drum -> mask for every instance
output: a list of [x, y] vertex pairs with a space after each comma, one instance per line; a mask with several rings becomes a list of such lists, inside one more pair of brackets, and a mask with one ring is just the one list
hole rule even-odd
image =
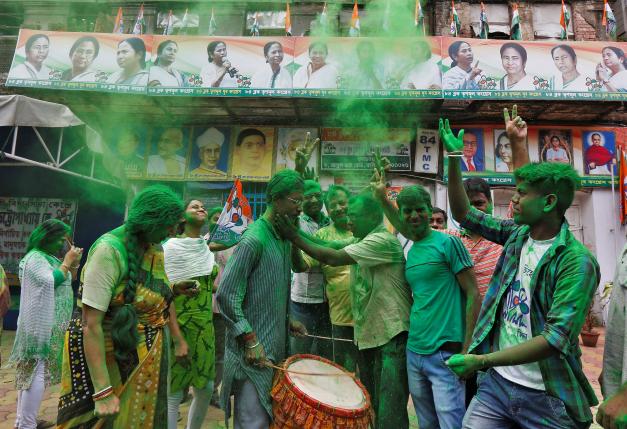
[[368, 429], [374, 420], [369, 394], [360, 381], [352, 374], [330, 360], [315, 355], [301, 354], [292, 356], [285, 361], [282, 370], [276, 370], [272, 391], [274, 420], [272, 429]]

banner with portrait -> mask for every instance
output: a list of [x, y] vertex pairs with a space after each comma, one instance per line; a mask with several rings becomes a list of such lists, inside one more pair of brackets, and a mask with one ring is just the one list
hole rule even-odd
[[238, 178], [243, 181], [269, 181], [272, 175], [273, 170], [275, 129], [271, 127], [251, 127], [237, 127], [233, 129], [231, 160], [231, 177]]
[[386, 129], [348, 128], [322, 128], [321, 137], [322, 144], [320, 161], [321, 171], [372, 171], [374, 164], [374, 151], [379, 150], [382, 156], [387, 157], [391, 165], [391, 171], [410, 171], [411, 165], [410, 147], [411, 143], [411, 129], [396, 129], [392, 128]]
[[33, 230], [44, 221], [50, 219], [59, 219], [74, 229], [77, 209], [77, 202], [72, 200], [49, 198], [24, 198], [0, 197], [0, 263], [7, 273], [17, 274], [20, 260], [25, 254], [29, 237]]
[[590, 100], [627, 100], [627, 71], [623, 64], [627, 44], [614, 42], [513, 41], [474, 39], [463, 39], [442, 37], [442, 85], [444, 98], [476, 99], [480, 98]]
[[[615, 181], [618, 176], [617, 157], [617, 148], [624, 146], [627, 135], [627, 129], [623, 128], [603, 126], [591, 127], [565, 126], [533, 126], [528, 128], [528, 139], [527, 143], [530, 161], [535, 162], [548, 162], [567, 163], [573, 166], [581, 177], [581, 184], [585, 187], [609, 187], [613, 177]], [[464, 176], [480, 176], [493, 185], [515, 185], [513, 174], [514, 166], [512, 148], [504, 129], [493, 125], [469, 125], [464, 128], [464, 147], [462, 155], [462, 168]], [[471, 171], [465, 167], [471, 155], [481, 162], [481, 167]], [[444, 176], [447, 180], [447, 160], [445, 156]]]
[[6, 85], [11, 86], [70, 89], [160, 95], [217, 96], [269, 96], [383, 98], [547, 99], [578, 100], [627, 100], [627, 72], [624, 62], [627, 43], [609, 42], [512, 41], [456, 38], [439, 36], [423, 38], [376, 38], [244, 37], [175, 36], [56, 32], [21, 29]]
[[[318, 128], [278, 128], [278, 134], [277, 147], [275, 165], [275, 173], [284, 169], [295, 169], [296, 151], [298, 148], [303, 147], [308, 134], [310, 140], [316, 140], [319, 136], [319, 132]], [[318, 162], [320, 150], [320, 144], [318, 144], [314, 150], [308, 163], [307, 167], [313, 169], [317, 174], [318, 170]]]
[[14, 86], [127, 93], [136, 93], [145, 94], [148, 80], [153, 37], [122, 34], [56, 32], [22, 29], [20, 32], [11, 68], [7, 80], [7, 86]]

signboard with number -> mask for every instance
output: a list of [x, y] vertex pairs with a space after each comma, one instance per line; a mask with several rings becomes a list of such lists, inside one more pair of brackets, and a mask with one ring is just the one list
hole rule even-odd
[[437, 130], [418, 129], [416, 137], [416, 149], [414, 161], [414, 172], [423, 173], [437, 174], [438, 170], [439, 150], [439, 139]]

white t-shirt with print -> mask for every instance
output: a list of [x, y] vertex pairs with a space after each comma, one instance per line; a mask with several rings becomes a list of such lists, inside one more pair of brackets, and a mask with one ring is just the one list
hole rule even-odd
[[[541, 241], [533, 240], [530, 236], [522, 247], [518, 272], [514, 283], [508, 291], [501, 311], [500, 328], [498, 338], [498, 349], [501, 350], [513, 347], [531, 339], [532, 335], [530, 319], [530, 313], [532, 297], [531, 282], [534, 272], [543, 256], [553, 243], [555, 239]], [[503, 366], [494, 368], [502, 377], [514, 383], [538, 390], [546, 390], [538, 363], [531, 363], [512, 366]]]

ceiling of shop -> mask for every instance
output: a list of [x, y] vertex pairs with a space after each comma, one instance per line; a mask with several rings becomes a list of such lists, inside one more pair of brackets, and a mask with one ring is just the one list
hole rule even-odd
[[[168, 124], [203, 125], [208, 123], [220, 125], [248, 124], [330, 126], [353, 126], [382, 125], [401, 127], [415, 126], [434, 127], [440, 116], [448, 117], [456, 123], [487, 123], [502, 122], [503, 107], [511, 107], [513, 101], [495, 100], [344, 100], [287, 97], [283, 98], [234, 97], [228, 98], [169, 96], [164, 97], [86, 92], [5, 88], [13, 92], [69, 106], [75, 114], [85, 121], [96, 126], [135, 122], [159, 125]], [[545, 101], [535, 100], [518, 102], [519, 114], [531, 124], [627, 124], [627, 110], [624, 102], [576, 101]]]

